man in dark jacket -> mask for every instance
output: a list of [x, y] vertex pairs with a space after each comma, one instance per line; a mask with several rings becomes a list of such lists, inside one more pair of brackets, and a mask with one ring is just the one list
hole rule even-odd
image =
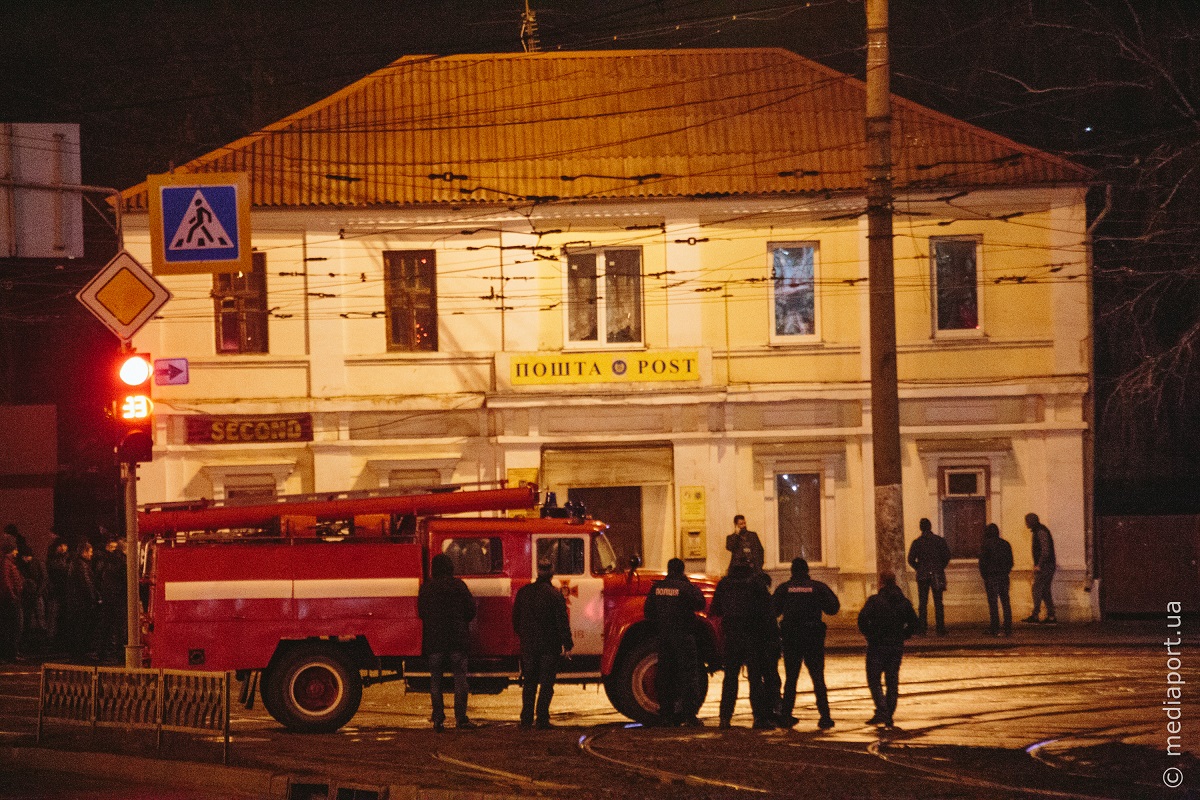
[[943, 594], [946, 587], [946, 579], [945, 570], [950, 561], [951, 555], [945, 540], [932, 531], [930, 520], [923, 518], [918, 521], [921, 533], [911, 546], [908, 555], [908, 563], [915, 570], [918, 590], [918, 613], [920, 620], [919, 633], [924, 634], [927, 629], [927, 604], [928, 594], [932, 593], [934, 603], [936, 632], [940, 637], [946, 634], [944, 615]]
[[1010, 573], [1013, 567], [1013, 553], [1009, 543], [1001, 538], [998, 526], [992, 522], [985, 526], [979, 561], [979, 569], [984, 582], [990, 617], [989, 633], [995, 637], [1001, 634], [999, 606], [1003, 609], [1003, 636], [1011, 636], [1011, 609], [1009, 593]]
[[663, 725], [701, 725], [693, 708], [698, 706], [697, 700], [701, 701], [698, 674], [701, 668], [695, 636], [696, 612], [704, 610], [706, 603], [702, 593], [686, 578], [684, 561], [673, 557], [667, 563], [667, 577], [652, 584], [645, 603], [644, 615], [654, 631], [658, 659], [655, 686], [660, 708], [659, 713]]
[[94, 553], [92, 543], [83, 539], [69, 563], [67, 592], [65, 606], [60, 619], [60, 626], [64, 634], [64, 643], [72, 660], [82, 662], [89, 659], [89, 653], [93, 647], [97, 632], [98, 606], [99, 597], [95, 587], [92, 564]]
[[765, 584], [757, 578], [755, 569], [747, 564], [737, 564], [718, 583], [709, 613], [720, 620], [725, 649], [723, 666], [724, 672], [718, 726], [729, 729], [737, 697], [739, 673], [743, 665], [747, 668], [750, 686], [750, 698], [755, 728], [768, 729], [776, 727], [771, 720], [774, 710], [770, 699], [763, 696], [763, 654], [768, 651], [769, 637], [778, 629], [771, 611], [771, 596]]
[[[912, 605], [897, 586], [895, 573], [884, 571], [879, 574], [878, 584], [879, 592], [868, 599], [857, 618], [857, 624], [867, 641], [866, 660], [866, 676], [876, 711], [867, 724], [892, 726], [898, 695], [898, 679], [905, 640], [918, 629], [919, 621]], [[881, 683], [881, 676], [886, 683], [886, 696]]]
[[127, 563], [122, 540], [113, 536], [105, 544], [105, 551], [97, 556], [93, 562], [94, 581], [99, 603], [97, 634], [98, 656], [101, 662], [121, 662], [127, 637]]
[[791, 579], [777, 587], [773, 596], [773, 611], [781, 620], [782, 647], [785, 672], [782, 700], [782, 719], [790, 727], [798, 721], [793, 715], [798, 678], [802, 665], [807, 665], [812, 683], [819, 715], [818, 728], [823, 729], [833, 728], [834, 724], [830, 712], [824, 675], [826, 627], [821, 614], [834, 615], [840, 610], [840, 601], [828, 584], [811, 579], [807, 560], [797, 557], [791, 563]]
[[435, 731], [443, 731], [445, 718], [442, 690], [442, 680], [445, 667], [449, 664], [454, 677], [454, 708], [457, 728], [468, 729], [479, 727], [467, 717], [468, 686], [467, 681], [467, 654], [469, 646], [469, 624], [476, 614], [476, 603], [465, 583], [454, 576], [453, 562], [445, 553], [439, 553], [432, 558], [430, 564], [431, 578], [421, 586], [418, 595], [418, 614], [422, 621], [423, 630], [422, 651], [428, 658], [430, 673], [430, 687], [432, 706], [432, 721]]
[[550, 561], [538, 561], [537, 579], [518, 590], [513, 605], [513, 627], [520, 641], [520, 658], [523, 681], [520, 726], [526, 728], [548, 729], [552, 727], [549, 717], [549, 709], [554, 690], [559, 657], [574, 648], [566, 602], [562, 592], [552, 584], [553, 566]]
[[24, 589], [24, 579], [18, 565], [18, 542], [6, 532], [0, 536], [0, 662], [17, 660], [20, 653], [20, 641], [22, 629], [22, 601]]
[[[1032, 588], [1033, 612], [1024, 622], [1052, 624], [1056, 623], [1056, 613], [1052, 593], [1053, 580], [1056, 570], [1056, 556], [1053, 537], [1047, 527], [1041, 523], [1037, 514], [1030, 513], [1025, 516], [1025, 523], [1032, 535], [1031, 543], [1034, 574]], [[1043, 602], [1046, 606], [1046, 619], [1039, 620], [1040, 609]]]
[[765, 551], [757, 533], [747, 528], [745, 517], [739, 513], [733, 518], [734, 532], [728, 535], [726, 539], [726, 548], [730, 553], [730, 571], [736, 566], [747, 565], [756, 570], [762, 570], [765, 562]]

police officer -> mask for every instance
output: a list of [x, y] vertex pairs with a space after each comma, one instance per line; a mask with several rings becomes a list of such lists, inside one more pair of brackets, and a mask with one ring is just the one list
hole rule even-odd
[[565, 598], [559, 589], [552, 584], [553, 566], [549, 560], [539, 560], [537, 567], [537, 579], [517, 591], [513, 608], [513, 625], [520, 642], [520, 658], [523, 681], [520, 726], [526, 728], [548, 729], [552, 726], [549, 720], [549, 709], [554, 690], [560, 654], [574, 648]]
[[824, 674], [826, 626], [821, 614], [835, 615], [840, 609], [839, 599], [828, 584], [810, 578], [808, 562], [798, 556], [791, 561], [791, 579], [777, 587], [773, 595], [773, 609], [776, 615], [782, 617], [781, 630], [785, 675], [782, 700], [782, 720], [791, 728], [798, 720], [793, 715], [798, 678], [802, 664], [808, 668], [819, 713], [818, 728], [823, 729], [831, 728], [835, 725], [830, 713]]
[[691, 706], [700, 693], [698, 677], [699, 661], [695, 632], [696, 621], [695, 613], [705, 609], [705, 598], [684, 574], [685, 564], [680, 558], [671, 558], [667, 565], [667, 576], [652, 585], [645, 603], [645, 617], [654, 630], [658, 658], [655, 687], [659, 701], [661, 724], [668, 726], [681, 724], [695, 726], [701, 725]]
[[718, 583], [709, 612], [720, 620], [725, 647], [723, 668], [724, 674], [720, 707], [719, 728], [729, 728], [737, 698], [739, 674], [742, 666], [746, 666], [750, 685], [750, 698], [755, 728], [772, 729], [774, 709], [769, 698], [764, 697], [764, 654], [767, 650], [772, 629], [778, 631], [771, 609], [771, 596], [766, 586], [758, 577], [755, 568], [748, 564], [736, 564]]

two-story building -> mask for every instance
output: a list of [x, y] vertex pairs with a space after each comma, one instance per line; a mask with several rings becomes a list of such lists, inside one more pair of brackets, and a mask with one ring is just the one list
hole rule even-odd
[[[598, 52], [405, 57], [286, 119], [180, 167], [179, 172], [246, 172], [252, 189], [252, 271], [161, 276], [175, 297], [134, 342], [155, 356], [188, 359], [190, 383], [156, 388], [156, 457], [141, 468], [141, 499], [149, 501], [528, 479], [610, 522], [615, 547], [658, 568], [678, 554], [693, 568], [722, 573], [733, 514], [743, 513], [765, 543], [767, 567], [780, 577], [799, 554], [855, 608], [873, 588], [875, 565], [864, 169], [864, 84], [781, 49]], [[1084, 203], [1087, 175], [1079, 166], [901, 99], [894, 98], [895, 272], [905, 529], [911, 541], [923, 516], [947, 539], [954, 557], [947, 603], [949, 620], [987, 620], [976, 562], [983, 524], [995, 521], [1015, 548], [1014, 615], [1027, 615], [1031, 558], [1024, 514], [1035, 511], [1057, 536], [1059, 617], [1089, 618], [1090, 258]], [[147, 186], [125, 191], [127, 248], [149, 264]]]

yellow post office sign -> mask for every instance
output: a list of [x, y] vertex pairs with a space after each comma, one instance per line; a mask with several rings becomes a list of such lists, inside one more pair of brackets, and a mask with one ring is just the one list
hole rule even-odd
[[600, 353], [568, 353], [513, 355], [510, 360], [510, 380], [512, 385], [535, 385], [700, 381], [700, 361], [698, 351], [673, 350]]

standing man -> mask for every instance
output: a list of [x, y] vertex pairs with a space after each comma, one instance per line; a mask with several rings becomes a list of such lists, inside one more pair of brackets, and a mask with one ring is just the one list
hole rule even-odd
[[444, 730], [445, 715], [442, 688], [443, 673], [447, 665], [452, 669], [454, 683], [454, 709], [457, 729], [471, 729], [479, 727], [467, 717], [468, 688], [467, 679], [467, 654], [469, 647], [469, 623], [476, 615], [476, 603], [469, 589], [463, 581], [455, 577], [453, 563], [448, 555], [440, 553], [432, 557], [430, 565], [431, 577], [421, 587], [418, 594], [418, 612], [423, 628], [422, 651], [429, 661], [433, 729], [439, 732]]
[[791, 579], [777, 587], [773, 596], [773, 609], [775, 614], [782, 617], [781, 624], [782, 645], [785, 674], [782, 699], [782, 720], [791, 728], [798, 720], [793, 715], [798, 678], [802, 665], [807, 665], [819, 714], [818, 728], [824, 730], [835, 726], [830, 712], [824, 675], [826, 627], [821, 614], [835, 615], [840, 610], [840, 600], [827, 584], [811, 579], [807, 560], [797, 557], [791, 561]]
[[748, 563], [732, 566], [729, 573], [718, 582], [710, 609], [710, 615], [719, 618], [725, 647], [723, 667], [724, 671], [719, 716], [719, 728], [729, 728], [737, 698], [739, 674], [742, 666], [746, 666], [750, 685], [750, 698], [754, 719], [753, 728], [770, 729], [776, 727], [771, 720], [774, 709], [767, 698], [763, 698], [763, 656], [774, 619], [770, 611], [771, 597], [764, 583], [756, 577], [756, 571]]
[[918, 632], [923, 635], [927, 630], [927, 594], [932, 593], [934, 603], [936, 632], [938, 636], [946, 635], [944, 615], [943, 594], [947, 585], [945, 572], [950, 560], [950, 551], [944, 539], [933, 532], [929, 518], [921, 518], [919, 522], [920, 534], [910, 547], [907, 561], [916, 573], [918, 593], [918, 612], [920, 620]]
[[117, 537], [110, 537], [105, 544], [105, 551], [94, 559], [93, 573], [99, 606], [97, 633], [97, 649], [99, 660], [103, 663], [123, 663], [122, 655], [127, 642], [127, 564], [124, 549], [124, 541]]
[[559, 589], [552, 585], [553, 566], [551, 562], [538, 560], [536, 580], [521, 588], [516, 595], [513, 608], [513, 627], [520, 640], [520, 661], [523, 678], [520, 726], [526, 728], [548, 729], [552, 727], [549, 717], [549, 709], [554, 690], [560, 654], [574, 648], [565, 598]]
[[728, 535], [726, 541], [726, 549], [731, 553], [729, 571], [732, 572], [733, 567], [740, 565], [747, 565], [756, 570], [762, 570], [764, 565], [765, 553], [763, 546], [756, 532], [747, 529], [745, 517], [739, 514], [733, 518], [734, 532]]
[[97, 633], [99, 599], [94, 580], [92, 563], [94, 552], [91, 542], [84, 538], [79, 544], [74, 555], [69, 562], [67, 591], [64, 608], [60, 621], [68, 654], [77, 664], [86, 661]]
[[0, 535], [0, 662], [17, 661], [20, 654], [20, 642], [22, 630], [22, 600], [24, 589], [24, 580], [18, 565], [18, 542], [9, 533]]
[[672, 557], [667, 563], [667, 577], [652, 584], [645, 603], [645, 618], [654, 630], [658, 658], [655, 685], [662, 723], [667, 726], [682, 725], [697, 726], [702, 725], [692, 708], [700, 693], [698, 677], [700, 666], [695, 634], [696, 612], [705, 610], [704, 596], [686, 577], [684, 560]]
[[[905, 640], [919, 628], [919, 621], [912, 605], [897, 586], [895, 574], [885, 570], [878, 575], [878, 593], [869, 598], [857, 618], [858, 627], [867, 640], [866, 661], [866, 677], [876, 711], [866, 724], [892, 727], [898, 696], [898, 680]], [[881, 684], [881, 677], [886, 683], [886, 695]]]
[[[1033, 607], [1032, 614], [1023, 621], [1030, 623], [1056, 624], [1057, 620], [1052, 593], [1052, 583], [1056, 568], [1056, 557], [1053, 537], [1047, 527], [1041, 523], [1037, 515], [1029, 512], [1025, 517], [1025, 523], [1032, 535], [1031, 545], [1034, 568], [1034, 575], [1032, 587]], [[1046, 618], [1039, 620], [1040, 608], [1044, 601], [1046, 608]]]
[[1012, 619], [1009, 592], [1010, 573], [1014, 563], [1011, 546], [1006, 540], [1002, 539], [997, 524], [990, 523], [985, 526], [979, 561], [979, 569], [984, 582], [990, 617], [989, 635], [1001, 636], [999, 605], [1003, 611], [1003, 636], [1010, 636]]

